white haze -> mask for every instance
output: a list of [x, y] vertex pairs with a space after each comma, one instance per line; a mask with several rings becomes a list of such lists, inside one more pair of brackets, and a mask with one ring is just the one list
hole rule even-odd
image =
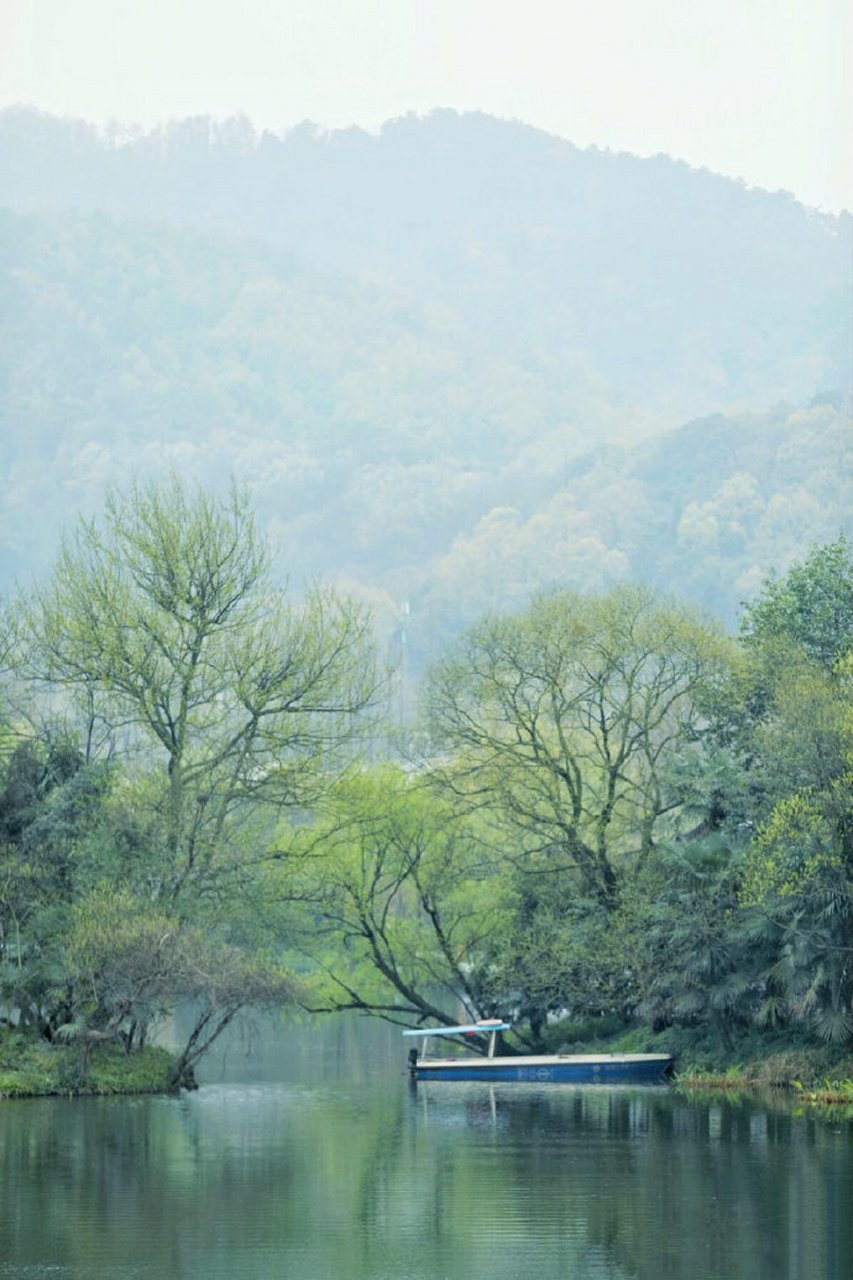
[[284, 129], [306, 118], [334, 128], [354, 123], [372, 128], [388, 118], [442, 106], [485, 111], [531, 123], [584, 146], [593, 143], [646, 156], [662, 152], [763, 187], [788, 189], [805, 203], [835, 211], [853, 206], [850, 8], [848, 0], [602, 0], [357, 0], [151, 0], [0, 0], [0, 106], [24, 100], [48, 111], [102, 121], [113, 118], [147, 124], [200, 112], [220, 117], [245, 112], [257, 126]]

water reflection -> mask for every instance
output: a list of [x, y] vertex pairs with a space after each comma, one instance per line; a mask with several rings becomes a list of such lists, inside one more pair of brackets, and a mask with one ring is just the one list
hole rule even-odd
[[6, 1102], [0, 1106], [0, 1277], [199, 1277], [381, 1280], [537, 1276], [537, 1280], [658, 1280], [758, 1278], [840, 1280], [853, 1274], [853, 1240], [848, 1215], [853, 1199], [853, 1144], [850, 1126], [829, 1126], [812, 1117], [723, 1101], [692, 1103], [665, 1089], [615, 1089], [431, 1083], [410, 1087], [401, 1071], [397, 1035], [338, 1025], [329, 1031], [298, 1028], [265, 1049], [238, 1083], [232, 1050], [208, 1074], [220, 1077], [195, 1094], [174, 1099]]
[[853, 1153], [850, 1128], [834, 1130], [815, 1117], [763, 1111], [746, 1104], [694, 1104], [665, 1090], [548, 1088], [528, 1093], [497, 1087], [465, 1097], [430, 1084], [423, 1091], [417, 1122], [452, 1131], [462, 1122], [479, 1135], [489, 1133], [500, 1154], [503, 1192], [490, 1188], [501, 1229], [523, 1230], [514, 1209], [523, 1204], [523, 1229], [541, 1241], [567, 1220], [622, 1274], [639, 1276], [847, 1277], [853, 1275], [853, 1239], [849, 1218], [853, 1200]]

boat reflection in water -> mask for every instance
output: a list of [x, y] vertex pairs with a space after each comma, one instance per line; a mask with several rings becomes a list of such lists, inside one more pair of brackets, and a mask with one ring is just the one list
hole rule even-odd
[[[403, 1036], [421, 1038], [421, 1049], [414, 1048], [409, 1051], [409, 1070], [415, 1080], [467, 1081], [471, 1080], [537, 1083], [619, 1084], [624, 1083], [662, 1083], [671, 1071], [673, 1058], [666, 1054], [618, 1054], [573, 1055], [567, 1054], [495, 1056], [497, 1035], [512, 1025], [497, 1019], [489, 1019], [470, 1024], [430, 1029], [405, 1030]], [[487, 1056], [444, 1058], [429, 1056], [429, 1049], [437, 1037], [487, 1037]]]

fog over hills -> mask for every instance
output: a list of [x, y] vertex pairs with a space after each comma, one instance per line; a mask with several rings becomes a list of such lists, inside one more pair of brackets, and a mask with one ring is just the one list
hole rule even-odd
[[0, 299], [0, 445], [7, 482], [0, 503], [0, 568], [5, 586], [49, 561], [63, 521], [99, 505], [105, 483], [173, 467], [218, 485], [232, 472], [249, 483], [294, 579], [333, 576], [370, 598], [391, 633], [402, 601], [411, 601], [411, 644], [423, 656], [482, 607], [512, 604], [536, 586], [562, 580], [592, 588], [629, 576], [692, 595], [730, 618], [763, 573], [850, 523], [850, 216], [817, 215], [783, 193], [769, 194], [676, 162], [578, 148], [525, 126], [447, 111], [390, 122], [377, 136], [355, 129], [323, 135], [307, 125], [284, 136], [256, 135], [247, 121], [188, 120], [155, 133], [98, 130], [19, 108], [0, 114]]
[[[848, 355], [842, 324], [845, 312], [844, 229], [849, 220], [814, 214], [783, 193], [772, 195], [662, 157], [647, 160], [577, 147], [526, 126], [447, 111], [393, 121], [377, 137], [356, 128], [322, 135], [308, 124], [283, 137], [255, 135], [247, 121], [190, 120], [113, 144], [87, 125], [12, 110], [0, 119], [0, 163], [14, 207], [24, 210], [86, 210], [217, 229], [261, 240], [325, 271], [365, 274], [409, 289], [420, 299], [452, 309], [485, 351], [560, 360], [579, 355], [622, 394], [663, 399], [682, 415], [745, 396], [802, 395], [835, 382]], [[659, 385], [664, 367], [670, 392], [664, 396]]]

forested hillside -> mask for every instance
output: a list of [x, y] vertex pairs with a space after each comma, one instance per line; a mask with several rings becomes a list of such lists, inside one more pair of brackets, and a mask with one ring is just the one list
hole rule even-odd
[[186, 120], [154, 133], [100, 135], [90, 126], [21, 110], [0, 116], [0, 163], [12, 207], [24, 210], [93, 210], [256, 237], [322, 269], [364, 275], [449, 311], [485, 359], [549, 365], [601, 379], [632, 403], [653, 404], [681, 417], [741, 400], [810, 394], [818, 387], [835, 386], [849, 358], [845, 244], [851, 221], [809, 212], [785, 193], [762, 192], [662, 156], [649, 160], [576, 147], [524, 125], [446, 111], [389, 122], [378, 137], [354, 129], [323, 135], [308, 124], [283, 137], [255, 134], [247, 121]]
[[284, 137], [256, 135], [246, 121], [190, 120], [152, 134], [112, 132], [17, 109], [0, 114], [0, 170], [5, 174], [0, 219], [0, 454], [7, 483], [0, 498], [0, 586], [46, 566], [62, 527], [80, 510], [99, 510], [106, 483], [178, 470], [216, 489], [233, 473], [245, 482], [295, 584], [323, 575], [371, 601], [384, 631], [419, 664], [486, 607], [518, 607], [535, 587], [562, 584], [596, 590], [629, 579], [688, 595], [730, 621], [770, 568], [783, 569], [804, 546], [850, 528], [849, 217], [817, 216], [783, 193], [765, 193], [673, 161], [578, 149], [525, 126], [448, 112], [391, 122], [377, 137], [354, 129], [324, 136], [308, 125]]
[[853, 428], [849, 405], [839, 397], [818, 398], [803, 408], [781, 405], [763, 414], [716, 415], [696, 420], [658, 438], [629, 447], [608, 446], [564, 465], [531, 501], [534, 480], [519, 471], [508, 503], [485, 514], [471, 532], [458, 536], [449, 551], [430, 563], [415, 598], [417, 616], [433, 657], [459, 626], [473, 622], [484, 609], [521, 605], [533, 590], [567, 582], [584, 591], [599, 591], [619, 581], [641, 581], [665, 593], [691, 597], [733, 626], [741, 603], [757, 591], [766, 572], [786, 566], [811, 540], [824, 541], [853, 526]]

